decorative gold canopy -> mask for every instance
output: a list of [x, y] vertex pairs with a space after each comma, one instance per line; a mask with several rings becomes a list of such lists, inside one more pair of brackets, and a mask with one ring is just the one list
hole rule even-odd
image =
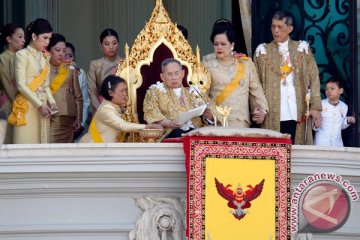
[[120, 76], [128, 82], [129, 94], [129, 98], [131, 99], [132, 111], [136, 116], [137, 111], [136, 94], [136, 90], [143, 84], [143, 78], [141, 74], [141, 67], [145, 65], [149, 65], [153, 62], [154, 52], [163, 43], [171, 52], [174, 58], [180, 61], [182, 65], [187, 67], [187, 82], [192, 82], [203, 93], [207, 92], [210, 87], [210, 76], [206, 68], [201, 64], [199, 51], [198, 47], [195, 55], [188, 41], [186, 40], [181, 32], [171, 20], [161, 0], [156, 0], [156, 5], [153, 10], [150, 18], [136, 38], [129, 53], [129, 48], [125, 49], [126, 57], [125, 61], [118, 67], [116, 75]]

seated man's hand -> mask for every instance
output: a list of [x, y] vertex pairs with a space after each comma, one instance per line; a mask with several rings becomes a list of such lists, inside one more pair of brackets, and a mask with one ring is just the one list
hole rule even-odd
[[165, 128], [170, 128], [174, 129], [179, 128], [182, 126], [178, 121], [175, 120], [165, 119], [160, 121], [157, 123], [161, 125]]
[[255, 107], [252, 113], [252, 119], [255, 123], [259, 124], [263, 123], [264, 119], [265, 119], [266, 113], [262, 108], [263, 107], [257, 106], [259, 107]]
[[214, 121], [214, 117], [210, 110], [209, 109], [205, 109], [204, 114], [203, 112], [203, 116], [205, 117], [205, 119], [212, 121]]
[[147, 129], [163, 129], [163, 126], [162, 125], [153, 123], [154, 124], [148, 124], [144, 127]]

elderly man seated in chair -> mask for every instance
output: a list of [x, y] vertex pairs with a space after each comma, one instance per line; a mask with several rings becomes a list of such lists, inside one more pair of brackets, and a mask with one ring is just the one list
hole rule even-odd
[[172, 58], [168, 58], [163, 61], [161, 65], [161, 72], [160, 76], [163, 82], [158, 82], [150, 86], [146, 93], [143, 105], [144, 117], [145, 121], [149, 123], [156, 123], [161, 125], [171, 133], [166, 138], [172, 138], [181, 137], [181, 135], [203, 125], [202, 119], [199, 117], [195, 117], [184, 123], [179, 123], [178, 118], [179, 112], [186, 112], [203, 104], [202, 99], [197, 95], [196, 91], [192, 91], [188, 88], [183, 86], [182, 82], [185, 75], [185, 71], [182, 67], [181, 63], [177, 60]]

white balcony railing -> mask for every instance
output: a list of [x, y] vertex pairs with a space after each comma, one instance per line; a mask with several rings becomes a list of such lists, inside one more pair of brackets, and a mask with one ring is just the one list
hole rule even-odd
[[[139, 237], [141, 232], [140, 227], [147, 211], [152, 211], [157, 214], [152, 226], [153, 234], [157, 234], [158, 239], [176, 240], [184, 237], [184, 210], [186, 185], [184, 161], [185, 157], [182, 145], [178, 143], [146, 144], [125, 144], [60, 144], [38, 145], [3, 145], [0, 151], [0, 240], [30, 240], [95, 240], [156, 239]], [[360, 190], [360, 148], [322, 148], [311, 146], [292, 146], [292, 182], [294, 186], [307, 176], [319, 172], [333, 172], [350, 181], [356, 189]], [[360, 239], [360, 201], [352, 202], [352, 212], [346, 224], [334, 233], [313, 235], [313, 239]], [[151, 209], [161, 209], [163, 214]]]

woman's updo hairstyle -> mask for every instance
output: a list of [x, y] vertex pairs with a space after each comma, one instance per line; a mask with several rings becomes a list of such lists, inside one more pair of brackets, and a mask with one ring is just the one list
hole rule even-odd
[[47, 33], [51, 33], [53, 30], [50, 24], [47, 20], [42, 18], [39, 18], [29, 24], [26, 28], [25, 33], [25, 46], [27, 46], [30, 42], [32, 38], [32, 34], [38, 35], [41, 34]]
[[0, 46], [7, 46], [8, 44], [7, 39], [5, 38], [10, 37], [16, 32], [17, 29], [21, 28], [20, 26], [14, 23], [8, 23], [1, 29], [0, 34]]
[[236, 40], [236, 32], [233, 25], [230, 20], [224, 19], [219, 19], [214, 23], [212, 33], [210, 37], [211, 42], [214, 43], [214, 39], [216, 35], [221, 34], [226, 34], [227, 37], [230, 43], [234, 43]]
[[110, 28], [106, 28], [108, 29], [103, 30], [101, 34], [100, 35], [100, 43], [102, 43], [105, 37], [109, 36], [113, 36], [117, 39], [118, 43], [119, 41], [118, 35], [116, 31]]
[[74, 57], [75, 60], [75, 47], [72, 43], [68, 42], [65, 43], [66, 47], [66, 48], [70, 48], [72, 50]]
[[52, 33], [52, 36], [49, 42], [48, 49], [50, 51], [52, 47], [56, 45], [57, 43], [62, 42], [66, 43], [66, 40], [64, 36], [58, 33], [54, 33], [53, 35]]
[[126, 81], [122, 78], [118, 76], [112, 75], [108, 75], [104, 80], [102, 84], [101, 90], [101, 94], [106, 100], [111, 101], [112, 97], [112, 96], [109, 95], [109, 90], [110, 90], [114, 91], [116, 88], [118, 84], [122, 83], [126, 83]]

